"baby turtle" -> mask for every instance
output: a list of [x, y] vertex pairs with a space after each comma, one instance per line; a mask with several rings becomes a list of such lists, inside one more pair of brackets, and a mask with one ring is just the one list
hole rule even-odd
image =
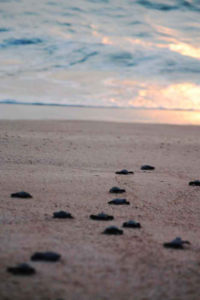
[[98, 220], [107, 221], [112, 220], [115, 218], [113, 216], [109, 215], [106, 214], [102, 212], [103, 213], [100, 213], [96, 215], [90, 215], [90, 218], [94, 220]]
[[22, 199], [32, 198], [32, 195], [24, 191], [19, 191], [21, 192], [13, 193], [12, 192], [11, 197], [14, 198], [24, 198]]
[[125, 189], [122, 189], [118, 187], [112, 187], [109, 192], [112, 193], [116, 193], [120, 194], [121, 193], [125, 193], [126, 192]]
[[64, 219], [68, 218], [69, 219], [73, 219], [73, 215], [72, 217], [71, 213], [63, 211], [57, 211], [59, 212], [54, 212], [53, 214], [53, 218], [59, 218]]
[[13, 267], [9, 267], [8, 266], [7, 271], [15, 275], [32, 275], [36, 273], [35, 269], [29, 265], [25, 263], [21, 263], [23, 264], [18, 264], [17, 266]]
[[128, 201], [124, 198], [124, 199], [117, 198], [115, 199], [114, 199], [108, 202], [108, 204], [113, 205], [128, 205], [131, 203]]
[[107, 227], [103, 232], [103, 234], [114, 235], [122, 235], [123, 234], [123, 230], [119, 229], [115, 226], [109, 226], [111, 227]]
[[143, 165], [142, 167], [141, 165], [141, 170], [153, 170], [156, 168], [150, 165]]
[[116, 171], [115, 174], [126, 175], [130, 174], [134, 174], [134, 172], [130, 171], [127, 170], [127, 169], [123, 169], [120, 171]]
[[200, 180], [197, 180], [189, 182], [189, 185], [192, 186], [200, 186]]
[[42, 261], [55, 262], [59, 260], [61, 256], [60, 254], [53, 252], [38, 252], [34, 253], [31, 257], [31, 260], [34, 261]]
[[125, 222], [123, 223], [123, 227], [128, 228], [141, 228], [141, 227], [140, 223], [133, 220], [129, 220], [131, 221]]
[[189, 241], [185, 241], [180, 238], [181, 237], [176, 237], [175, 239], [170, 242], [164, 243], [163, 246], [167, 248], [180, 249], [184, 249], [184, 244], [190, 244], [190, 242]]

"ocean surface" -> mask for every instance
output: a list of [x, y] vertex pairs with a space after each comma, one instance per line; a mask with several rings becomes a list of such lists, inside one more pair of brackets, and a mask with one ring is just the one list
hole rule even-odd
[[200, 0], [78, 0], [74, 1], [64, 0], [0, 0], [0, 103], [17, 103], [47, 105], [59, 105], [105, 107], [124, 107], [165, 110], [200, 110]]

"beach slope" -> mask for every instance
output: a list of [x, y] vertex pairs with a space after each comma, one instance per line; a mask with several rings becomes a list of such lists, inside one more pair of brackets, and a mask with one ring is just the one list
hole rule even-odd
[[[130, 124], [78, 121], [0, 121], [0, 210], [0, 298], [6, 300], [56, 300], [60, 299], [77, 300], [134, 300], [161, 300], [198, 300], [200, 293], [200, 241], [199, 237], [200, 225], [199, 219], [200, 211], [200, 187], [188, 186], [189, 181], [200, 179], [199, 165], [200, 127], [190, 126]], [[101, 234], [108, 225], [115, 225], [122, 229], [122, 223], [131, 219], [140, 222], [141, 229], [123, 228], [124, 234], [117, 236]], [[55, 263], [30, 261], [31, 255], [37, 251], [53, 251], [61, 254], [61, 260]], [[7, 267], [26, 262], [35, 268], [36, 274], [32, 276], [15, 276], [7, 272]], [[121, 196], [109, 194], [109, 190], [113, 185], [127, 190], [123, 197], [129, 201], [130, 205], [109, 205], [108, 201]], [[191, 245], [187, 245], [185, 250], [168, 249], [163, 247], [163, 242], [168, 242], [178, 236], [190, 241]], [[102, 212], [115, 216], [113, 221], [92, 221], [88, 216]], [[52, 219], [53, 212], [60, 210], [70, 212], [75, 219]], [[10, 194], [22, 190], [30, 193], [34, 197], [30, 199], [11, 198]], [[128, 175], [116, 175], [115, 172], [125, 168], [135, 173]], [[146, 163], [155, 167], [154, 171], [143, 171], [139, 168]]]

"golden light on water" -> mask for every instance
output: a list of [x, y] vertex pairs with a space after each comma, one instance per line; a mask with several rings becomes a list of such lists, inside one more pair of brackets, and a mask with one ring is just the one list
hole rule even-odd
[[103, 36], [101, 42], [106, 45], [112, 45], [113, 43], [111, 39], [109, 37], [105, 36], [104, 38]]
[[96, 27], [92, 26], [91, 26], [94, 30], [92, 31], [92, 35], [97, 38], [100, 39], [100, 42], [105, 45], [113, 45], [114, 43], [111, 39], [110, 37], [106, 36], [103, 35], [96, 30]]
[[179, 42], [178, 41], [176, 42], [168, 45], [168, 46], [170, 50], [177, 52], [183, 55], [188, 56], [195, 58], [200, 59], [200, 48], [195, 47], [188, 44]]
[[147, 105], [150, 107], [162, 107], [164, 103], [165, 108], [172, 109], [193, 109], [200, 110], [200, 86], [190, 83], [180, 83], [178, 84], [173, 84], [166, 87], [162, 87], [155, 85], [149, 87], [147, 86], [145, 90], [139, 90], [138, 97], [130, 102], [135, 106], [142, 106]]
[[179, 84], [175, 84], [171, 85], [162, 91], [162, 96], [163, 94], [164, 99], [170, 99], [175, 98], [180, 108], [184, 106], [184, 108], [189, 109], [191, 108], [196, 109], [200, 109], [200, 88], [199, 86], [192, 83], [181, 83]]
[[163, 110], [165, 111], [155, 110], [143, 110], [138, 112], [138, 113], [142, 115], [144, 119], [147, 123], [149, 122], [154, 123], [179, 124], [200, 125], [200, 112], [188, 111], [171, 111]]
[[136, 38], [137, 39], [133, 38], [127, 37], [124, 39], [130, 43], [130, 44], [134, 45], [138, 45], [142, 46], [146, 48], [146, 47], [150, 47], [155, 46], [152, 42], [146, 41]]
[[[141, 83], [135, 80], [124, 80], [120, 81], [115, 81], [112, 87], [113, 91], [116, 91], [116, 95], [115, 102], [120, 104], [118, 105], [123, 107], [123, 99], [127, 99], [127, 101], [128, 105], [134, 107], [140, 107], [155, 108], [159, 107], [162, 108], [163, 104], [166, 109], [170, 109], [200, 110], [200, 86], [196, 84], [187, 82], [183, 83], [177, 83], [171, 84], [164, 86], [156, 84], [145, 83]], [[128, 99], [127, 98], [132, 94], [131, 98]]]
[[162, 38], [161, 38], [164, 42], [168, 42], [165, 44], [160, 43], [156, 45], [161, 48], [167, 48], [182, 55], [187, 56], [194, 58], [200, 59], [200, 48], [185, 42], [182, 42], [179, 37], [180, 35], [178, 31], [168, 27], [158, 25], [154, 25], [155, 29], [160, 33], [163, 34]]
[[132, 47], [139, 46], [146, 48], [144, 49], [151, 48], [151, 50], [158, 48], [166, 48], [174, 52], [178, 53], [182, 55], [187, 56], [198, 59], [200, 59], [200, 48], [185, 42], [182, 42], [179, 38], [179, 33], [178, 31], [168, 27], [157, 25], [153, 25], [156, 31], [161, 34], [160, 41], [158, 42], [154, 41], [154, 42], [147, 40], [125, 36], [126, 37], [116, 36], [111, 37], [109, 36], [105, 36], [101, 33], [97, 31], [97, 26], [91, 26], [92, 30], [92, 35], [100, 39], [101, 43], [105, 45], [120, 45], [122, 49], [126, 50], [130, 50], [130, 44]]
[[165, 35], [171, 36], [175, 37], [173, 36], [178, 36], [178, 32], [175, 30], [171, 28], [165, 26], [157, 25], [152, 25], [156, 30], [158, 32]]

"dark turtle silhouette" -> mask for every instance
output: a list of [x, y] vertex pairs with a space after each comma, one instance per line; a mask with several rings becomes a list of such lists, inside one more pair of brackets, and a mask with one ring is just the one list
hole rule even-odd
[[122, 188], [116, 187], [115, 186], [111, 188], [109, 192], [112, 193], [116, 193], [120, 194], [121, 193], [125, 193], [126, 192], [125, 189], [120, 189]]
[[115, 226], [109, 226], [111, 227], [107, 227], [103, 232], [103, 234], [114, 235], [122, 235], [123, 234], [123, 230], [119, 229]]
[[55, 262], [59, 260], [61, 256], [60, 254], [53, 252], [38, 252], [34, 253], [31, 257], [31, 260], [34, 261], [42, 261]]
[[134, 172], [130, 171], [126, 170], [128, 169], [123, 169], [120, 171], [116, 171], [115, 174], [125, 175], [134, 174]]
[[19, 191], [21, 192], [13, 193], [12, 192], [11, 197], [14, 198], [23, 198], [24, 199], [33, 198], [32, 195], [24, 191]]
[[128, 205], [131, 203], [128, 201], [124, 198], [124, 199], [117, 198], [115, 199], [114, 199], [108, 202], [108, 204], [113, 205]]
[[167, 248], [180, 249], [184, 249], [184, 244], [190, 244], [190, 242], [188, 241], [183, 240], [179, 237], [176, 237], [175, 239], [170, 242], [164, 243], [163, 246]]
[[53, 214], [53, 218], [60, 218], [64, 219], [68, 218], [69, 219], [73, 219], [73, 215], [72, 217], [71, 213], [63, 211], [57, 211], [59, 212], [54, 212]]
[[189, 184], [191, 186], [200, 186], [200, 180], [196, 180], [194, 181], [190, 181]]
[[15, 275], [32, 275], [36, 273], [35, 269], [26, 263], [21, 263], [23, 264], [18, 264], [17, 266], [11, 267], [9, 267], [8, 266], [7, 271]]
[[141, 170], [153, 170], [156, 168], [154, 166], [148, 165], [142, 165], [141, 168]]
[[90, 218], [94, 220], [98, 220], [107, 221], [112, 220], [115, 218], [113, 216], [109, 215], [106, 214], [102, 212], [103, 213], [100, 213], [96, 215], [90, 215]]
[[123, 227], [128, 228], [141, 228], [141, 227], [140, 223], [133, 220], [129, 220], [131, 221], [125, 222], [123, 223]]

